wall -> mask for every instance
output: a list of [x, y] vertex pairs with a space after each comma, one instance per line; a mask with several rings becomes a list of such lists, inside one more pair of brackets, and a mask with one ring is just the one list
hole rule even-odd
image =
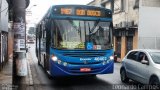
[[160, 0], [141, 0], [141, 4], [142, 6], [153, 7], [160, 7]]
[[127, 26], [129, 27], [138, 26], [138, 16], [139, 12], [138, 8], [135, 8], [136, 4], [137, 4], [136, 0], [124, 0], [124, 2], [121, 2], [121, 0], [115, 0], [114, 3], [114, 10], [113, 17], [114, 27], [122, 28], [123, 27], [127, 27]]
[[[138, 44], [137, 46], [138, 40], [138, 33], [137, 28], [138, 28], [139, 12], [139, 1], [135, 0], [114, 0], [114, 7], [113, 20], [113, 24], [115, 28], [116, 29], [122, 31], [120, 32], [124, 32], [128, 31], [128, 32], [133, 30], [135, 35], [131, 36], [133, 41], [132, 42], [132, 48], [130, 49], [128, 49], [127, 44], [128, 44], [127, 39], [128, 37], [126, 35], [122, 35], [122, 36], [118, 38], [121, 38], [121, 58], [120, 56], [121, 60], [126, 55], [127, 51], [133, 49], [137, 49], [138, 47], [137, 48]], [[117, 51], [117, 49], [115, 46], [115, 51]]]
[[138, 40], [139, 39], [138, 43], [139, 41], [138, 47], [141, 48], [156, 48], [160, 49], [160, 45], [159, 47], [160, 43], [160, 7], [150, 7], [142, 6], [140, 9], [139, 20], [138, 38], [139, 36]]
[[159, 37], [160, 33], [160, 24], [159, 26], [160, 22], [159, 20], [160, 18], [160, 0], [141, 0], [140, 4], [139, 17], [139, 25], [138, 32], [139, 30], [138, 37], [138, 48], [143, 48], [156, 49], [160, 49], [160, 35]]
[[1, 13], [0, 17], [1, 15], [0, 20], [0, 29], [1, 31], [5, 31], [8, 32], [8, 2], [7, 4], [6, 0], [2, 0], [1, 12], [0, 15]]
[[95, 6], [102, 6], [100, 4], [101, 0], [93, 0], [92, 2], [88, 3], [88, 5]]

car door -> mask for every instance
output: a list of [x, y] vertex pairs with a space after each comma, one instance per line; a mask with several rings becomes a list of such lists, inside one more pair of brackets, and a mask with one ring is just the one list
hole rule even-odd
[[143, 60], [147, 60], [148, 62], [148, 57], [146, 53], [141, 51], [138, 55], [138, 58], [136, 64], [135, 63], [136, 67], [134, 68], [136, 68], [135, 72], [137, 81], [138, 81], [145, 84], [147, 81], [148, 83], [147, 79], [149, 78], [149, 65], [145, 64], [142, 64], [141, 61]]
[[126, 72], [128, 77], [132, 79], [134, 79], [136, 75], [135, 70], [136, 72], [136, 66], [138, 54], [140, 52], [136, 51], [133, 51], [129, 53], [126, 58], [125, 63]]

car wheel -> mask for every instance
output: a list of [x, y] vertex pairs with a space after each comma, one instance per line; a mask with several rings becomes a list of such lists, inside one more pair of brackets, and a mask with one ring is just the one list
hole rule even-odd
[[152, 77], [150, 80], [149, 84], [152, 85], [160, 85], [160, 82], [158, 78], [156, 77]]
[[129, 78], [127, 77], [125, 69], [121, 69], [120, 76], [121, 74], [121, 81], [125, 83], [129, 82]]

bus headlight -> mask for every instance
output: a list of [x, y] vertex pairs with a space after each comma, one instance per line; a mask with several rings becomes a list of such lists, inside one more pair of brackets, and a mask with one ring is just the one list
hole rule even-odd
[[58, 60], [58, 64], [61, 64], [62, 61], [60, 60]]
[[58, 61], [58, 58], [56, 56], [52, 56], [51, 58], [54, 62]]
[[63, 62], [63, 65], [66, 66], [69, 64], [67, 62]]
[[103, 60], [102, 65], [106, 65], [107, 63], [108, 62], [104, 61]]
[[110, 56], [110, 60], [113, 60], [115, 58], [112, 56]]
[[107, 64], [111, 62], [109, 61], [111, 61], [115, 58], [112, 56], [111, 55], [108, 59], [103, 61], [102, 64], [102, 65], [106, 65]]
[[51, 58], [54, 62], [60, 65], [67, 66], [69, 64], [67, 62], [63, 62], [63, 61], [58, 59], [58, 57], [57, 57], [53, 55], [52, 54]]

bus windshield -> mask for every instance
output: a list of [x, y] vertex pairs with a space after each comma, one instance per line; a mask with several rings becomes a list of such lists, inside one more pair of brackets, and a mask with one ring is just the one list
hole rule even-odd
[[[103, 22], [99, 20], [95, 21], [91, 21], [75, 20], [54, 20], [54, 25], [55, 27], [53, 31], [52, 29], [53, 34], [52, 41], [53, 44], [52, 44], [54, 48], [61, 49], [81, 49], [98, 50], [102, 50], [109, 49], [111, 48], [112, 30], [111, 26], [111, 22]], [[90, 45], [90, 48], [87, 46]]]

